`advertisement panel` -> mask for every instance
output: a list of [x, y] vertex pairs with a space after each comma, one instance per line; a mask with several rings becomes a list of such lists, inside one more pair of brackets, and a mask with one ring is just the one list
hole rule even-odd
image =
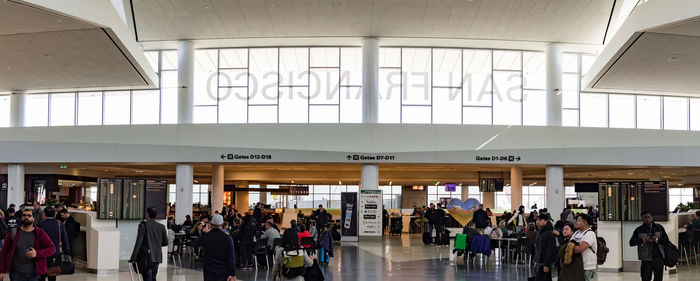
[[382, 190], [360, 190], [360, 213], [359, 215], [360, 221], [359, 236], [382, 236]]
[[357, 241], [358, 229], [358, 221], [357, 192], [341, 192], [341, 223], [342, 227], [341, 232], [341, 241]]

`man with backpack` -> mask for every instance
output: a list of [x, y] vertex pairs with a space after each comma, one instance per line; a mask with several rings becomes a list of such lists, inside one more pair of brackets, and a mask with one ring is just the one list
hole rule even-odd
[[643, 224], [636, 228], [629, 242], [630, 247], [637, 246], [638, 258], [641, 262], [641, 275], [642, 281], [651, 281], [652, 273], [654, 277], [654, 281], [662, 281], [664, 270], [664, 264], [665, 254], [662, 247], [670, 244], [667, 234], [662, 226], [653, 222], [653, 217], [647, 210], [641, 213]]
[[596, 249], [598, 249], [598, 244], [596, 235], [590, 226], [593, 224], [592, 218], [586, 214], [581, 214], [576, 222], [575, 227], [577, 230], [572, 236], [572, 240], [579, 244], [574, 247], [574, 253], [580, 253], [582, 254], [584, 269], [584, 276], [586, 281], [590, 281], [595, 278], [597, 269], [598, 259], [596, 253]]

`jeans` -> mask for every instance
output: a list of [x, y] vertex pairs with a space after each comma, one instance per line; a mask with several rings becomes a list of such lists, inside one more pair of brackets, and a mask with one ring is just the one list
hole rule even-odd
[[664, 272], [664, 267], [663, 260], [659, 258], [652, 261], [642, 261], [641, 266], [641, 275], [642, 281], [652, 281], [652, 272], [654, 277], [653, 281], [662, 281], [663, 276]]
[[434, 224], [430, 224], [429, 222], [428, 227], [428, 233], [431, 233], [432, 236], [433, 227], [434, 229]]
[[158, 272], [159, 263], [154, 263], [153, 266], [153, 268], [144, 272], [143, 273], [142, 271], [143, 281], [156, 281], [156, 276]]
[[441, 241], [443, 230], [444, 232], [444, 226], [440, 225], [435, 225], [436, 234], [434, 242], [435, 244], [439, 244], [443, 241]]
[[38, 276], [34, 273], [22, 273], [14, 271], [10, 272], [10, 277], [11, 281], [36, 281], [38, 280]]
[[594, 270], [584, 270], [584, 273], [585, 281], [589, 281], [593, 280], [596, 276], [596, 271]]

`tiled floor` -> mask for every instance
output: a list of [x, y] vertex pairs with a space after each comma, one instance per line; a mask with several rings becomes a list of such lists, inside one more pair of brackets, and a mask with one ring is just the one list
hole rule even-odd
[[[410, 280], [473, 281], [497, 281], [526, 280], [529, 275], [528, 268], [522, 266], [506, 265], [502, 266], [489, 263], [486, 267], [468, 268], [462, 267], [456, 268], [451, 260], [448, 247], [423, 246], [420, 237], [405, 235], [401, 237], [387, 238], [383, 240], [369, 241], [363, 241], [359, 243], [345, 243], [334, 250], [335, 257], [331, 259], [331, 263], [327, 266], [322, 266], [327, 280], [389, 280], [406, 281]], [[177, 269], [171, 267], [166, 270], [162, 268], [157, 280], [164, 280], [191, 281], [202, 280], [202, 276], [200, 271], [188, 269]], [[57, 280], [102, 281], [131, 280], [128, 271], [115, 274], [98, 276], [93, 274], [79, 273], [72, 276], [61, 277]], [[674, 281], [697, 280], [700, 275], [700, 266], [696, 265], [689, 266], [683, 265], [678, 268], [678, 273], [665, 276], [664, 280]], [[640, 280], [639, 273], [628, 272], [624, 273], [599, 273], [598, 281]], [[255, 280], [271, 280], [271, 274], [269, 270], [239, 271], [237, 278], [244, 281]]]

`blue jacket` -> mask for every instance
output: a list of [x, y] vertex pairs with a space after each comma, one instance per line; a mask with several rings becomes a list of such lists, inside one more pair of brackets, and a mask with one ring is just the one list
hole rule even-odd
[[[53, 243], [57, 254], [59, 251], [59, 227], [58, 225], [59, 221], [52, 217], [47, 218], [38, 224], [37, 226], [44, 230], [49, 237]], [[64, 254], [70, 255], [70, 246], [68, 240], [68, 236], [65, 227], [65, 225], [61, 222], [60, 231], [60, 237], [62, 241], [62, 249]]]
[[472, 251], [472, 256], [473, 256], [479, 253], [484, 254], [490, 257], [491, 251], [490, 243], [490, 239], [486, 236], [484, 235], [478, 235], [473, 238], [470, 247], [471, 253]]
[[323, 248], [328, 252], [330, 257], [333, 257], [333, 239], [331, 234], [330, 231], [324, 231], [319, 238], [318, 243], [319, 247]]

